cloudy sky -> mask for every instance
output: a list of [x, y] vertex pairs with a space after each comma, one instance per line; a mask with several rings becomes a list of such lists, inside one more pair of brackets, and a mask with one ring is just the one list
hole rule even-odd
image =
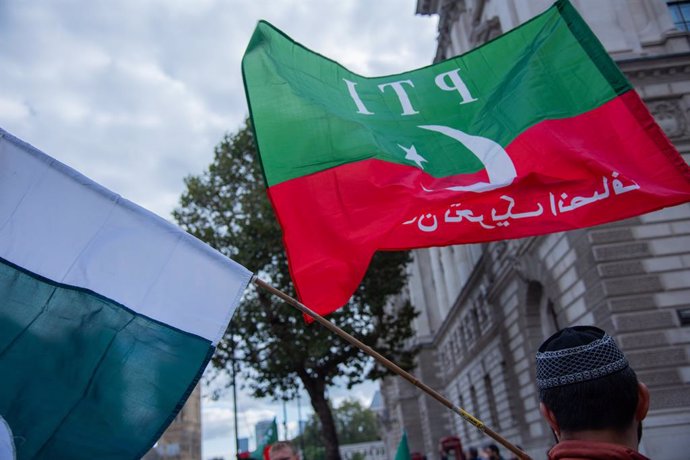
[[[372, 76], [396, 73], [429, 64], [434, 56], [437, 18], [414, 16], [416, 0], [120, 0], [114, 3], [103, 0], [4, 0], [0, 2], [0, 127], [6, 130], [129, 199], [169, 219], [183, 189], [183, 177], [201, 173], [212, 160], [213, 148], [226, 132], [234, 132], [248, 115], [240, 69], [240, 59], [258, 19], [266, 19], [301, 43], [363, 75]], [[217, 402], [204, 401], [204, 458], [231, 453], [231, 402], [224, 400]], [[282, 408], [266, 401], [254, 401], [241, 394], [239, 434], [249, 435], [249, 429], [258, 419], [278, 415], [282, 424]], [[369, 401], [374, 385], [365, 385], [348, 393], [335, 389], [332, 394], [335, 399], [350, 395]], [[289, 409], [289, 419], [295, 420], [296, 405]], [[302, 403], [303, 414], [309, 411], [306, 399]]]

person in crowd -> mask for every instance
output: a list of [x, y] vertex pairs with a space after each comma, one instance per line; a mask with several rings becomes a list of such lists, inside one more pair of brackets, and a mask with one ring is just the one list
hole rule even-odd
[[478, 449], [475, 447], [470, 447], [467, 452], [466, 458], [469, 460], [479, 460], [480, 456], [479, 458]]
[[272, 444], [269, 449], [269, 460], [299, 460], [299, 456], [298, 452], [295, 448], [290, 442], [286, 441], [279, 441]]
[[[511, 456], [507, 459], [510, 460], [520, 460], [519, 456], [518, 458], [514, 453], [511, 453]], [[523, 447], [519, 445], [516, 444], [516, 447], [519, 449], [524, 451]]]
[[500, 454], [500, 450], [496, 444], [486, 444], [482, 449], [480, 458], [488, 460], [503, 460], [503, 458]]
[[601, 329], [591, 326], [567, 327], [548, 338], [540, 347], [536, 355], [536, 377], [540, 400], [540, 412], [554, 432], [557, 443], [547, 454], [550, 460], [575, 459], [623, 459], [646, 460], [637, 450], [642, 434], [642, 422], [649, 408], [649, 392], [646, 386], [638, 381], [635, 373], [613, 339]]

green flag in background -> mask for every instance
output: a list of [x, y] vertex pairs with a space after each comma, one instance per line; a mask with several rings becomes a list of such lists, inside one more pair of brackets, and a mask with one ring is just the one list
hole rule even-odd
[[398, 446], [394, 460], [410, 460], [411, 458], [406, 432], [403, 432], [402, 437]]
[[268, 450], [273, 443], [277, 442], [278, 438], [278, 434], [276, 419], [274, 418], [272, 422], [261, 435], [257, 437], [257, 449], [250, 453], [250, 458], [258, 460], [268, 459]]

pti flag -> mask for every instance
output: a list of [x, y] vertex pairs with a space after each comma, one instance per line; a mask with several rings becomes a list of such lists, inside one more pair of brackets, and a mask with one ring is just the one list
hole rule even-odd
[[530, 236], [600, 224], [690, 201], [690, 169], [656, 124], [636, 92], [568, 1], [559, 1], [542, 14], [502, 36], [466, 54], [410, 72], [375, 78], [362, 77], [298, 44], [266, 22], [259, 22], [242, 61], [247, 96], [270, 198], [281, 225], [293, 282], [302, 301], [318, 312], [327, 313], [345, 304], [360, 282], [375, 251], [471, 243]]
[[19, 458], [140, 458], [155, 442], [185, 402], [209, 360], [252, 274], [170, 223], [111, 192], [0, 129], [0, 414]]

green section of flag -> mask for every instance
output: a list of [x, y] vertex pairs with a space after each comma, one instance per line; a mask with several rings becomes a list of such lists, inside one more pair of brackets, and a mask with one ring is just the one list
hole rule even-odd
[[50, 282], [0, 259], [0, 403], [0, 415], [5, 418], [15, 437], [18, 458], [118, 459], [123, 458], [140, 458], [155, 442], [181, 407], [196, 383], [213, 349], [208, 341], [136, 314], [116, 303], [87, 291]]
[[410, 460], [411, 458], [406, 432], [403, 432], [403, 434], [397, 449], [394, 460]]
[[[413, 71], [390, 76], [371, 78], [362, 77], [296, 43], [266, 22], [259, 23], [246, 51], [242, 64], [246, 90], [268, 186], [351, 162], [374, 158], [423, 168], [425, 172], [437, 177], [480, 171], [484, 166], [472, 153], [454, 139], [421, 126], [442, 125], [494, 140], [505, 147], [521, 132], [542, 120], [569, 117], [589, 111], [631, 87], [571, 5], [563, 0], [544, 13], [497, 39], [461, 56]], [[413, 145], [425, 162], [415, 161], [406, 152]]]
[[584, 20], [577, 12], [570, 2], [566, 0], [560, 0], [555, 3], [554, 7], [558, 9], [575, 38], [579, 41], [583, 49], [589, 56], [593, 63], [599, 70], [609, 83], [614, 91], [619, 95], [633, 88], [618, 67], [616, 63], [612, 60], [603, 46]]

